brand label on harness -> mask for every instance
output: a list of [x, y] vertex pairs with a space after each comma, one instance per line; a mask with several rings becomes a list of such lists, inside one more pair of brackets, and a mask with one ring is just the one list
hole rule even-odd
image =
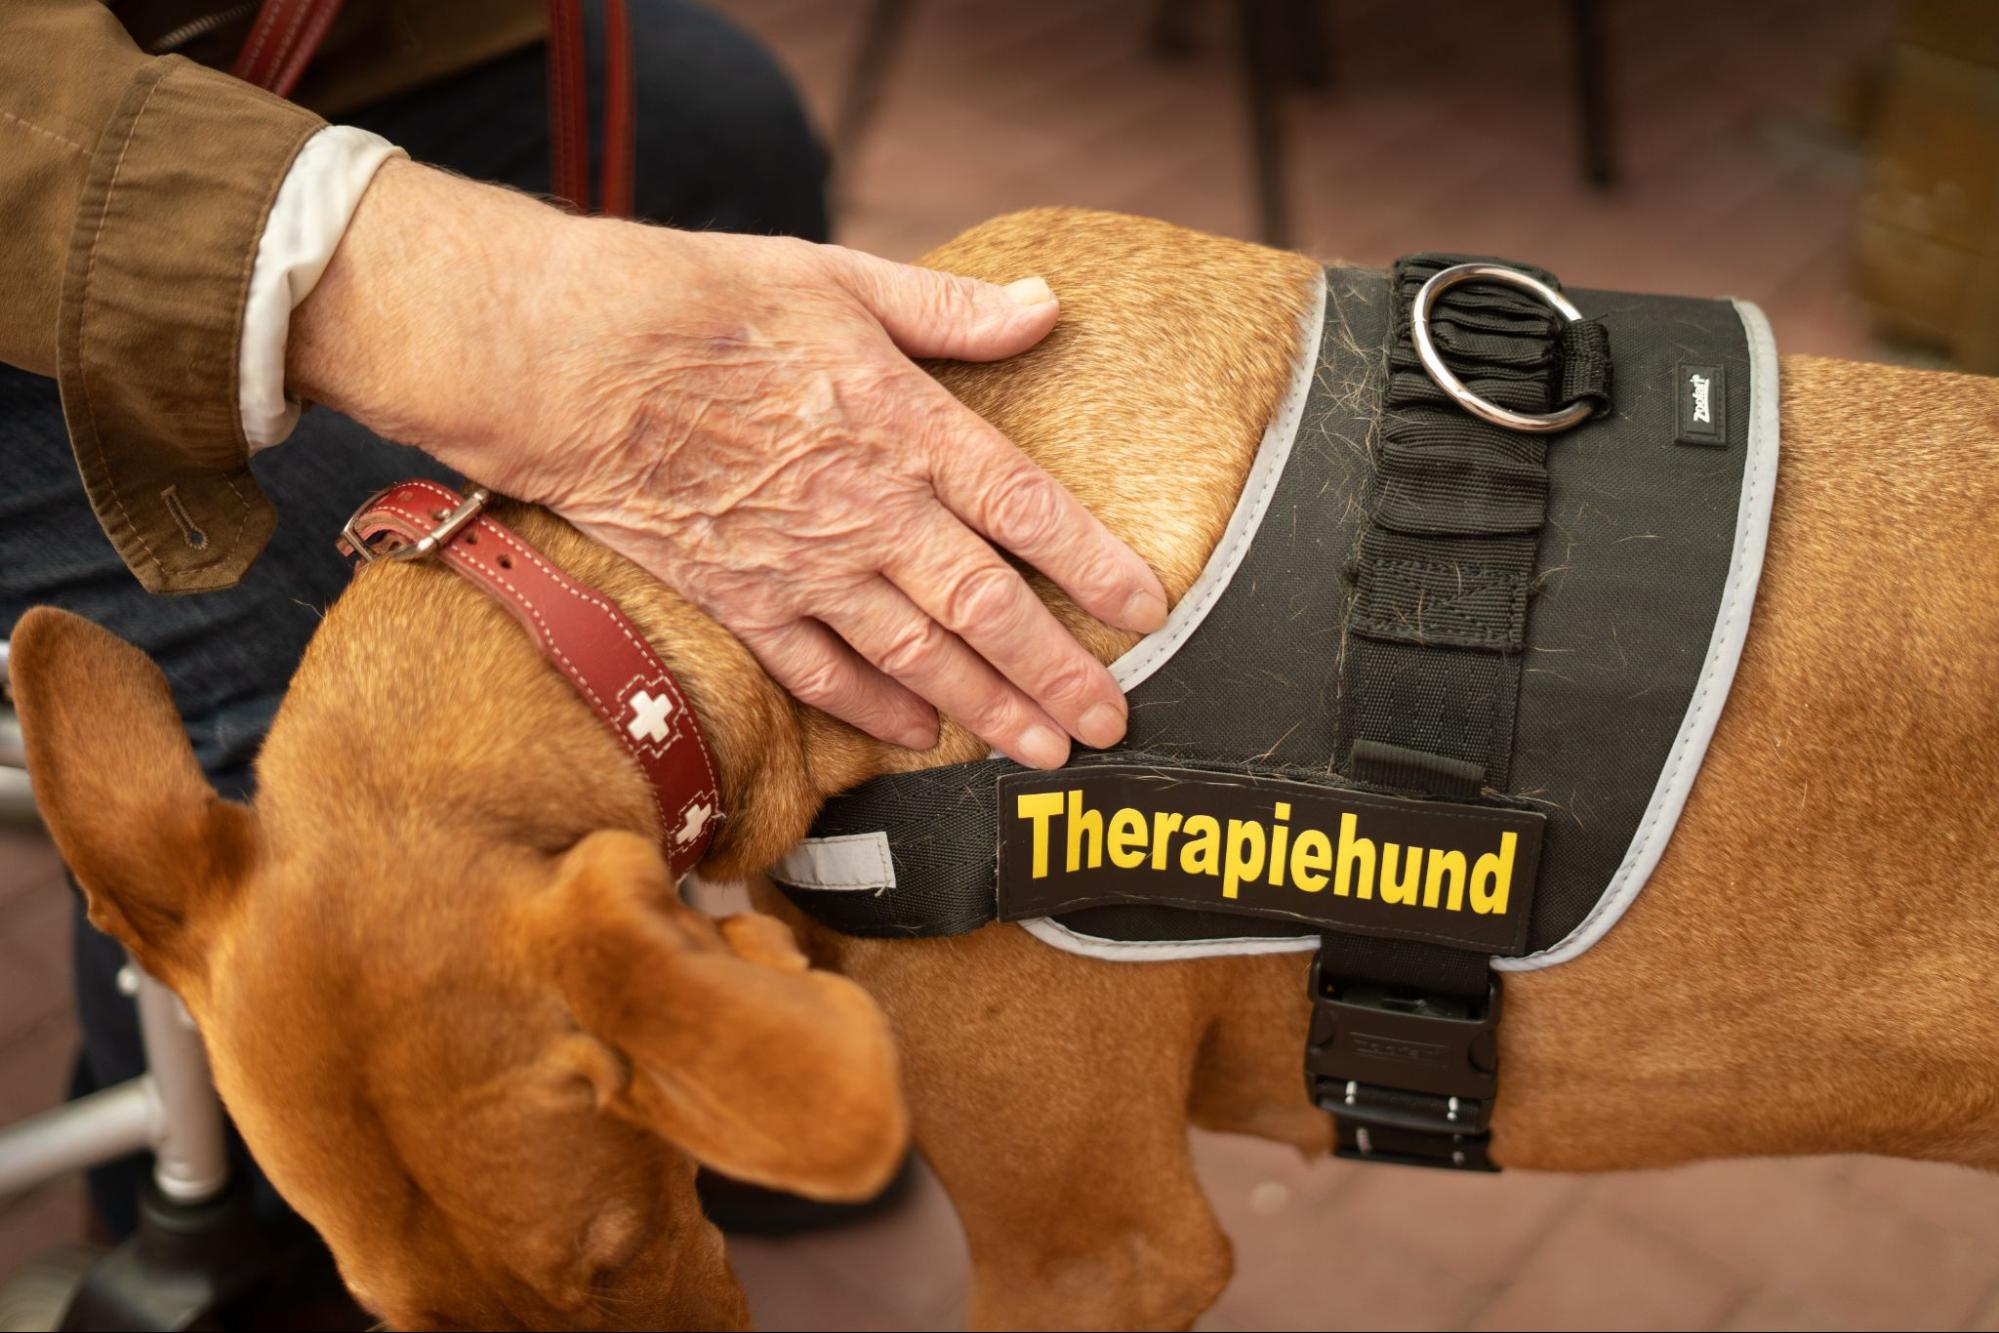
[[1160, 767], [1099, 765], [1048, 773], [1014, 773], [999, 777], [998, 915], [1009, 921], [1107, 905], [1159, 905], [1294, 919], [1311, 927], [1442, 943], [1512, 956], [1524, 952], [1544, 820], [1537, 812], [1362, 793], [1282, 779]]
[[1726, 388], [1723, 367], [1716, 365], [1696, 365], [1682, 362], [1677, 367], [1677, 439], [1680, 443], [1725, 446], [1727, 439], [1725, 415]]

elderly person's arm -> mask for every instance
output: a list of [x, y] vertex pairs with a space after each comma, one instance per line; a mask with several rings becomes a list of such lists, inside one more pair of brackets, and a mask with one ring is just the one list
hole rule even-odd
[[377, 174], [322, 281], [294, 317], [289, 355], [291, 386], [510, 494], [544, 503], [663, 579], [736, 633], [795, 695], [879, 736], [921, 747], [934, 739], [933, 703], [1015, 758], [1044, 767], [1064, 760], [1070, 735], [1103, 746], [1123, 734], [1125, 705], [1109, 674], [1074, 642], [987, 540], [1041, 569], [1101, 619], [1135, 630], [1156, 629], [1167, 613], [1161, 585], [1141, 561], [1019, 450], [924, 375], [908, 358], [1000, 359], [1037, 343], [1056, 322], [1058, 304], [1038, 278], [999, 287], [798, 241], [682, 232], [568, 216], [528, 198], [401, 161]]
[[57, 378], [84, 488], [110, 541], [148, 590], [183, 593], [234, 585], [264, 547], [276, 520], [246, 465], [250, 452], [283, 439], [301, 397], [332, 404], [386, 436], [416, 444], [473, 478], [549, 506], [653, 572], [734, 631], [795, 695], [888, 740], [927, 746], [941, 707], [1008, 754], [1034, 765], [1061, 763], [1071, 735], [1100, 746], [1123, 734], [1124, 702], [1109, 674], [1068, 636], [986, 539], [1044, 571], [1102, 619], [1138, 631], [1157, 627], [1167, 611], [1158, 580], [1047, 475], [911, 364], [910, 356], [998, 359], [1033, 345], [1054, 325], [1058, 305], [1038, 279], [1000, 288], [796, 241], [687, 233], [572, 217], [533, 199], [390, 158], [390, 146], [183, 58], [145, 56], [98, 0], [8, 0], [0, 6], [0, 360]]

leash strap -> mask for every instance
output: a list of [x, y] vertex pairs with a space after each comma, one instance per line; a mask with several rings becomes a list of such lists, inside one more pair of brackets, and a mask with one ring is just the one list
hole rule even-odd
[[342, 0], [264, 0], [231, 71], [233, 76], [286, 98], [291, 93], [342, 7]]
[[[589, 93], [583, 0], [548, 0], [548, 101], [552, 193], [585, 212], [591, 202], [590, 170]], [[343, 0], [263, 0], [230, 73], [285, 98], [293, 91], [342, 8]], [[626, 0], [603, 0], [604, 60], [601, 161], [597, 199], [598, 211], [607, 216], [631, 216], [634, 203], [635, 155], [633, 76]]]
[[389, 487], [368, 500], [349, 522], [338, 544], [342, 553], [368, 560], [434, 557], [489, 595], [519, 621], [547, 660], [558, 669], [633, 759], [648, 781], [659, 815], [664, 850], [676, 880], [702, 859], [722, 819], [715, 767], [697, 717], [669, 668], [617, 606], [596, 588], [573, 579], [507, 527], [483, 513], [486, 492], [463, 496], [431, 480], [413, 480]]
[[[590, 212], [591, 200], [587, 54], [588, 45], [583, 0], [549, 0], [548, 83], [551, 166], [551, 192], [581, 211]], [[596, 210], [607, 216], [630, 216], [633, 209], [635, 154], [632, 65], [626, 0], [602, 0], [604, 61], [601, 157]]]

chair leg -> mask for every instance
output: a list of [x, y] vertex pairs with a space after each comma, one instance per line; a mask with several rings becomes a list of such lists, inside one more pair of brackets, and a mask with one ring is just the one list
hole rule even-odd
[[1241, 0], [1237, 7], [1240, 23], [1241, 68], [1246, 101], [1249, 109], [1259, 233], [1263, 243], [1280, 248], [1288, 247], [1290, 230], [1287, 182], [1287, 150], [1282, 101], [1285, 79], [1274, 53], [1283, 27], [1282, 0]]
[[1609, 74], [1600, 0], [1572, 0], [1572, 29], [1576, 74], [1576, 86], [1583, 173], [1587, 182], [1602, 189], [1615, 183], [1617, 175], [1609, 94]]
[[833, 162], [830, 189], [833, 215], [838, 218], [845, 193], [844, 182], [849, 165], [872, 122], [894, 61], [901, 50], [914, 6], [913, 0], [873, 0], [865, 20], [861, 38], [832, 127]]
[[1292, 76], [1300, 88], [1323, 89], [1332, 83], [1332, 43], [1327, 11], [1331, 0], [1285, 0], [1285, 30]]

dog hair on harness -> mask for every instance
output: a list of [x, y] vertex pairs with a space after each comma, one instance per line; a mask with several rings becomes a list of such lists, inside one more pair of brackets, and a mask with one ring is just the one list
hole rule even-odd
[[[313, 640], [263, 751], [255, 809], [220, 802], [201, 780], [158, 672], [135, 651], [70, 615], [31, 612], [13, 640], [20, 710], [41, 807], [98, 923], [183, 995], [205, 1031], [222, 1095], [275, 1184], [325, 1235], [357, 1295], [402, 1326], [741, 1326], [744, 1301], [692, 1193], [693, 1161], [824, 1197], [866, 1195], [894, 1168], [908, 1124], [961, 1214], [973, 1256], [970, 1320], [979, 1327], [1187, 1327], [1228, 1281], [1231, 1252], [1193, 1173], [1188, 1124], [1327, 1150], [1332, 1125], [1304, 1096], [1305, 957], [1294, 954], [1120, 965], [1054, 951], [1009, 924], [946, 940], [862, 940], [824, 932], [753, 880], [761, 914], [712, 924], [676, 902], [663, 871], [651, 798], [615, 743], [502, 610], [443, 568], [386, 562], [364, 569]], [[1702, 774], [1649, 888], [1602, 943], [1574, 963], [1509, 979], [1494, 1154], [1506, 1165], [1568, 1171], [1655, 1166], [1713, 1156], [1864, 1151], [1999, 1167], [1999, 840], [1989, 815], [1999, 767], [1999, 381], [1791, 357], [1782, 364], [1784, 454], [1754, 630]], [[977, 278], [1043, 273], [1063, 300], [1062, 322], [1044, 344], [1004, 364], [936, 366], [943, 383], [1057, 476], [1151, 564], [1176, 599], [1202, 570], [1290, 370], [1298, 318], [1320, 268], [1313, 260], [1124, 216], [1038, 210], [976, 227], [926, 261]], [[823, 798], [879, 773], [974, 759], [985, 747], [955, 724], [923, 755], [875, 742], [787, 698], [734, 639], [677, 597], [547, 514], [513, 506], [504, 519], [554, 560], [616, 599], [682, 681], [714, 747], [728, 819], [703, 873], [751, 878], [801, 837]], [[1086, 646], [1108, 662], [1131, 645], [1037, 578], [1035, 586]], [[808, 969], [771, 915], [789, 922], [812, 960], [850, 979]]]

